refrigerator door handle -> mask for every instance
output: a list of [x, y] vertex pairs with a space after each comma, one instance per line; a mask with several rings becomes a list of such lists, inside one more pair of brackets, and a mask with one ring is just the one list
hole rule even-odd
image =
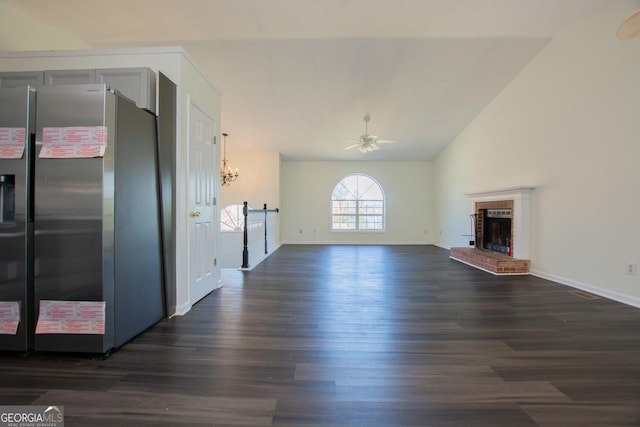
[[30, 159], [29, 178], [29, 183], [28, 194], [29, 199], [27, 205], [27, 220], [32, 223], [34, 222], [35, 214], [34, 210], [35, 208], [35, 170], [36, 148], [36, 133], [30, 133], [29, 144], [29, 155]]

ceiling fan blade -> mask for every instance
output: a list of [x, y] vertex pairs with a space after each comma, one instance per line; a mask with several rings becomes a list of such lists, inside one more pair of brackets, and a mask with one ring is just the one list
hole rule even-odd
[[344, 148], [344, 150], [348, 150], [359, 146], [361, 145], [360, 143], [357, 143], [353, 144]]
[[397, 143], [400, 141], [394, 140], [377, 140], [376, 143], [386, 144], [393, 143]]

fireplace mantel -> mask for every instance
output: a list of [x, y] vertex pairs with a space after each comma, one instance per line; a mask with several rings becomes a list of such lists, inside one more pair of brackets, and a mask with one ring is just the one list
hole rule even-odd
[[465, 193], [473, 203], [470, 211], [475, 212], [475, 203], [482, 202], [513, 200], [513, 205], [512, 219], [513, 223], [513, 250], [512, 257], [519, 259], [530, 259], [530, 196], [535, 187], [521, 186], [481, 192]]
[[522, 187], [513, 187], [495, 190], [469, 193], [464, 194], [473, 200], [474, 202], [479, 201], [506, 200], [514, 200], [517, 198], [521, 199], [526, 197], [528, 199], [530, 194], [536, 187], [520, 186]]

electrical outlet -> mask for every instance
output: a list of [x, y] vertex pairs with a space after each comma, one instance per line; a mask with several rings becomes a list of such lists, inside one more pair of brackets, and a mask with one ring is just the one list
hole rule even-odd
[[630, 275], [636, 275], [637, 273], [637, 264], [633, 263], [630, 263], [626, 264], [626, 273]]

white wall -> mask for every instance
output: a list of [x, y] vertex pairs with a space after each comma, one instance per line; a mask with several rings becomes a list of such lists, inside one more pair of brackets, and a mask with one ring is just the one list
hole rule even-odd
[[44, 24], [25, 14], [20, 10], [8, 1], [0, 1], [0, 51], [44, 50], [65, 49], [85, 49], [90, 47], [85, 43], [79, 41], [63, 31]]
[[[287, 244], [335, 243], [340, 244], [426, 244], [434, 242], [433, 175], [433, 164], [429, 162], [323, 162], [283, 161], [281, 171], [281, 191], [282, 199], [281, 224], [281, 241]], [[334, 187], [347, 175], [352, 173], [362, 173], [371, 176], [381, 184], [386, 198], [386, 229], [384, 233], [376, 232], [331, 232], [330, 200]]]
[[265, 202], [270, 210], [278, 208], [280, 203], [279, 181], [280, 171], [280, 157], [278, 153], [270, 152], [238, 152], [233, 150], [233, 142], [231, 132], [227, 138], [227, 157], [229, 164], [233, 169], [238, 168], [239, 178], [230, 185], [221, 188], [221, 207], [233, 204], [241, 204], [246, 200], [252, 209], [262, 209]]
[[531, 268], [535, 274], [635, 305], [640, 307], [640, 277], [626, 274], [626, 263], [640, 263], [640, 112], [640, 40], [622, 41], [615, 37], [616, 28], [634, 9], [631, 2], [627, 6], [596, 17], [556, 37], [436, 160], [436, 198], [439, 244], [445, 247], [464, 246], [469, 226], [469, 202], [464, 193], [527, 185], [536, 186], [532, 199]]

